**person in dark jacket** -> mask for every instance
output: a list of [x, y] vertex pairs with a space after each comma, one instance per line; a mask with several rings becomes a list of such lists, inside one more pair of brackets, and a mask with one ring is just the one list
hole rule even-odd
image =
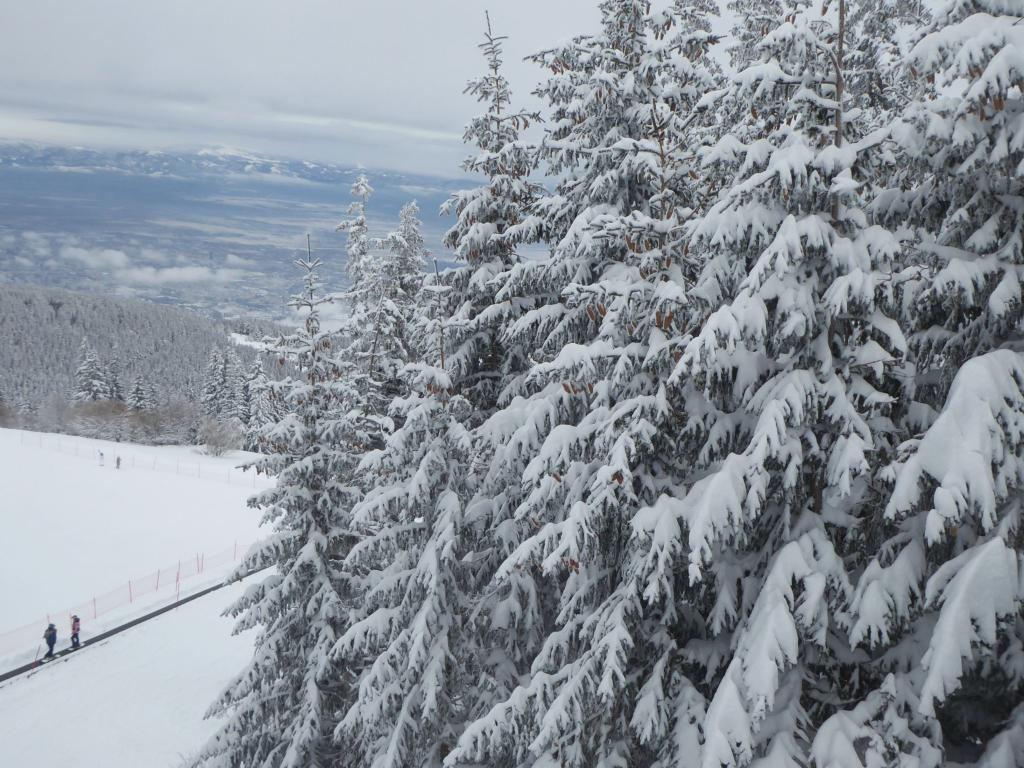
[[49, 650], [43, 659], [54, 658], [54, 650], [57, 639], [57, 631], [54, 624], [50, 623], [44, 633], [43, 638], [46, 642]]
[[78, 649], [80, 646], [79, 638], [80, 624], [80, 618], [76, 615], [71, 616], [71, 649]]

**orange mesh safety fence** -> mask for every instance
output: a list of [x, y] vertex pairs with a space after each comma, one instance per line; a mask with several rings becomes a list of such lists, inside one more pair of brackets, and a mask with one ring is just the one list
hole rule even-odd
[[62, 643], [70, 637], [71, 616], [77, 615], [82, 622], [83, 635], [87, 632], [89, 622], [120, 608], [140, 602], [140, 611], [176, 601], [189, 587], [188, 581], [212, 570], [239, 560], [249, 547], [236, 544], [229, 548], [213, 553], [199, 553], [185, 557], [175, 564], [130, 580], [108, 592], [96, 595], [86, 601], [43, 617], [20, 627], [0, 632], [0, 656], [23, 650], [30, 650], [33, 644], [41, 642], [43, 633], [49, 623], [55, 624], [58, 630], [58, 642]]

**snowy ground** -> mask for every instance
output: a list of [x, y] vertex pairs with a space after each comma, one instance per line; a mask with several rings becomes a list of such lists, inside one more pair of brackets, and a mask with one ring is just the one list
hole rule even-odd
[[[154, 448], [0, 429], [0, 542], [0, 632], [83, 601], [195, 553], [223, 551], [237, 541], [240, 549], [259, 538], [259, 513], [247, 507], [246, 499], [267, 481], [234, 468], [250, 456], [207, 457], [188, 447]], [[173, 768], [202, 745], [218, 725], [201, 718], [219, 691], [252, 655], [252, 635], [231, 637], [232, 621], [219, 615], [243, 588], [236, 583], [31, 674], [0, 684], [0, 767], [62, 768], [68, 765]], [[83, 638], [170, 600], [175, 592], [165, 584], [158, 592], [149, 593], [94, 620], [84, 616]], [[182, 595], [222, 578], [234, 564], [227, 561], [190, 578]], [[39, 626], [25, 651], [30, 659], [43, 628]], [[67, 628], [59, 623], [61, 649], [67, 645]], [[99, 467], [96, 451], [105, 452], [105, 466]], [[122, 456], [122, 468], [113, 467], [117, 455]]]
[[[255, 486], [266, 482], [233, 468], [250, 456], [242, 453], [220, 458], [206, 457], [190, 447], [156, 448], [0, 429], [0, 463], [3, 479], [0, 529], [4, 543], [0, 566], [0, 632], [73, 605], [196, 553], [225, 551], [237, 541], [242, 548], [259, 538], [259, 512], [245, 505]], [[98, 449], [105, 453], [105, 466], [100, 467], [94, 455]], [[122, 469], [113, 468], [116, 455], [122, 456]]]
[[217, 722], [202, 720], [203, 713], [231, 677], [242, 669], [252, 652], [252, 632], [236, 637], [230, 636], [231, 620], [218, 616], [225, 606], [242, 592], [242, 585], [235, 584], [181, 607], [57, 663], [43, 667], [35, 674], [0, 684], [0, 766], [46, 768], [101, 765], [105, 768], [175, 768], [216, 730]]

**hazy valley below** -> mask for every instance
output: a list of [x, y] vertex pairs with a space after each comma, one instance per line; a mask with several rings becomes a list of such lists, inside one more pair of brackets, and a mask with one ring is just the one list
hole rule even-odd
[[[344, 284], [344, 236], [333, 231], [350, 203], [349, 188], [359, 170], [307, 162], [269, 159], [225, 151], [204, 151], [196, 153], [112, 152], [8, 144], [0, 148], [0, 281], [122, 295], [187, 306], [214, 316], [256, 315], [282, 317], [286, 298], [298, 285], [292, 259], [305, 250], [307, 232], [318, 255], [324, 260], [324, 281], [334, 289]], [[439, 213], [439, 207], [459, 183], [434, 177], [367, 171], [375, 191], [367, 210], [372, 234], [383, 237], [394, 227], [400, 207], [411, 199], [419, 203], [427, 247], [444, 263], [441, 240], [448, 223]]]

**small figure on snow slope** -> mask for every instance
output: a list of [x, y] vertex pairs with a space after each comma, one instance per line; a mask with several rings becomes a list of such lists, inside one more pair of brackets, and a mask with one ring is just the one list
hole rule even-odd
[[43, 638], [46, 642], [48, 647], [48, 651], [43, 658], [48, 659], [54, 657], [54, 649], [57, 638], [57, 631], [54, 624], [50, 623], [44, 633]]

